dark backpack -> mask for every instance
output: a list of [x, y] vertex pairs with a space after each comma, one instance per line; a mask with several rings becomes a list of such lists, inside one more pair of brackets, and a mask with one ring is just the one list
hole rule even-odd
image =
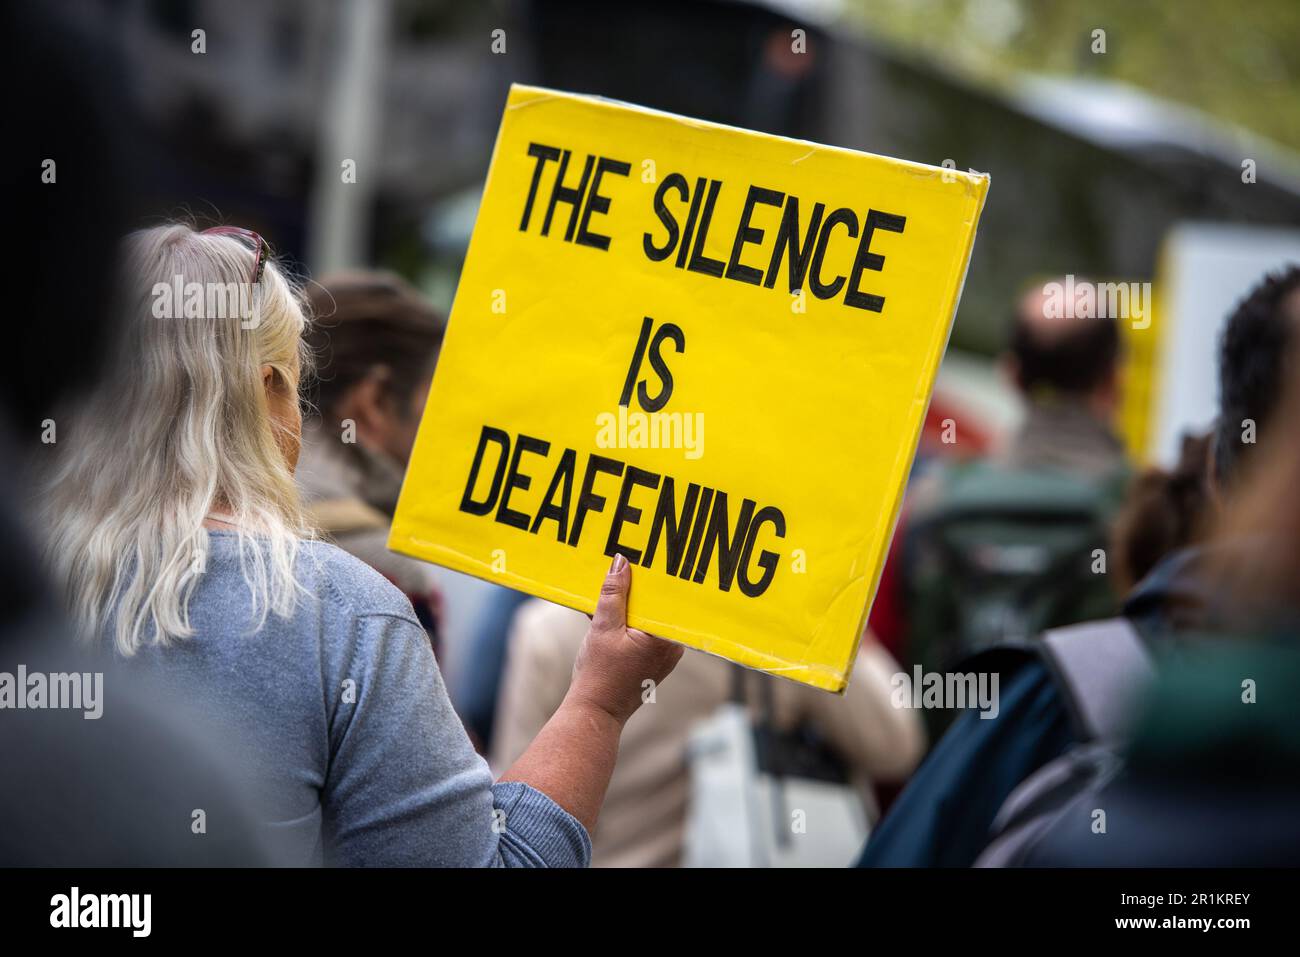
[[1127, 467], [1099, 481], [1089, 481], [1064, 472], [1011, 470], [985, 461], [946, 468], [937, 506], [913, 523], [905, 539], [903, 557], [909, 658], [929, 671], [947, 671], [953, 664], [994, 645], [1028, 640], [1048, 629], [1115, 615], [1119, 603], [1106, 574], [1095, 572], [1096, 550], [1107, 548], [1110, 522], [1122, 499], [1129, 474]]
[[1035, 647], [1052, 676], [1070, 719], [1076, 741], [1064, 754], [1039, 768], [1012, 791], [996, 815], [991, 830], [992, 840], [973, 865], [979, 867], [1004, 867], [1024, 864], [1037, 845], [1066, 814], [1091, 814], [1089, 796], [1098, 794], [1123, 767], [1122, 750], [1140, 696], [1153, 677], [1152, 661], [1139, 635], [1126, 619], [1117, 618], [1047, 631]]

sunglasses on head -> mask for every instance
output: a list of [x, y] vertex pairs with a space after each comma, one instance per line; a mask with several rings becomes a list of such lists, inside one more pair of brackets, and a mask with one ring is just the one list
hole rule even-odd
[[267, 244], [259, 234], [251, 230], [234, 226], [217, 226], [201, 231], [205, 235], [225, 235], [234, 236], [251, 242], [254, 254], [254, 262], [251, 282], [254, 286], [261, 281], [265, 265]]

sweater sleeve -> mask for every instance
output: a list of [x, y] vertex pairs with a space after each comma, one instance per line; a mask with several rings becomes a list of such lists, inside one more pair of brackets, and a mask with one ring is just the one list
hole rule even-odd
[[450, 702], [425, 632], [414, 619], [386, 613], [354, 617], [352, 639], [335, 675], [328, 677], [325, 703], [330, 731], [328, 769], [322, 793], [323, 838], [326, 862], [346, 866], [516, 866], [580, 867], [589, 864], [590, 840], [582, 825], [543, 793], [519, 782], [494, 786], [487, 764], [474, 750]]

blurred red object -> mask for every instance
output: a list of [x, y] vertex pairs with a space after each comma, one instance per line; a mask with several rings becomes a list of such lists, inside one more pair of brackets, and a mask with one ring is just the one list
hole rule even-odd
[[[968, 459], [986, 454], [994, 441], [992, 433], [968, 414], [958, 414], [958, 404], [951, 399], [935, 392], [923, 423], [917, 454], [918, 463], [930, 458]], [[887, 651], [902, 665], [907, 665], [905, 610], [902, 606], [899, 576], [899, 551], [907, 521], [908, 504], [905, 498], [868, 622], [868, 627]], [[957, 441], [944, 441], [945, 432], [952, 437], [954, 426]]]
[[[922, 431], [917, 453], [918, 459], [932, 456], [951, 457], [966, 459], [984, 455], [992, 444], [993, 434], [971, 414], [958, 412], [959, 402], [935, 392], [922, 425]], [[943, 442], [946, 423], [955, 425], [958, 442]]]

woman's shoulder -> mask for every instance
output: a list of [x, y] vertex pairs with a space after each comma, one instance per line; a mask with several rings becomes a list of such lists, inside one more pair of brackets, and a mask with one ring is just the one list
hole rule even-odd
[[419, 625], [410, 601], [404, 593], [386, 577], [359, 559], [331, 543], [319, 540], [308, 540], [301, 544], [298, 562], [300, 583], [324, 602], [334, 604], [355, 617], [382, 616], [398, 617]]

